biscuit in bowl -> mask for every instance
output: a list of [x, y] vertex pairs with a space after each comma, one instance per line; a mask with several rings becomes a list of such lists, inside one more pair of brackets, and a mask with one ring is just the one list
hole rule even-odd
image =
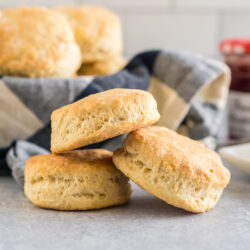
[[116, 169], [112, 162], [112, 153], [103, 149], [93, 149], [91, 150], [79, 150], [70, 152], [60, 155], [39, 155], [31, 157], [26, 163], [25, 170], [25, 185], [24, 190], [27, 197], [32, 203], [40, 207], [61, 210], [82, 210], [97, 209], [122, 204], [128, 201], [132, 191], [128, 179], [120, 171]]
[[70, 26], [66, 18], [56, 11], [40, 7], [20, 7], [2, 10], [0, 20], [0, 75], [10, 75], [26, 77], [70, 77], [74, 75], [81, 65], [81, 53], [79, 48], [74, 39], [74, 36]]
[[56, 7], [55, 9], [66, 17], [71, 25], [72, 29], [74, 32], [76, 41], [81, 49], [82, 55], [82, 63], [92, 63], [103, 60], [108, 57], [121, 54], [123, 49], [122, 38], [121, 23], [119, 17], [109, 9], [103, 7], [95, 6], [81, 5], [83, 6], [74, 6]]
[[158, 121], [160, 117], [157, 108], [157, 103], [151, 94], [147, 91], [132, 89], [119, 89], [117, 88], [91, 95], [88, 96], [74, 103], [65, 106], [54, 111], [51, 116], [51, 125], [52, 129], [51, 142], [51, 151], [54, 153], [60, 153], [68, 151], [105, 140], [134, 130], [154, 123]]
[[126, 60], [120, 55], [116, 56], [110, 57], [109, 58], [105, 58], [104, 60], [91, 63], [82, 64], [79, 70], [78, 71], [78, 75], [102, 75], [113, 74], [117, 72], [122, 69], [125, 65], [126, 64]]
[[116, 166], [120, 170], [133, 181], [145, 190], [168, 203], [172, 205], [194, 213], [199, 213], [207, 211], [213, 208], [221, 196], [223, 191], [230, 179], [230, 173], [228, 169], [224, 167], [219, 156], [213, 151], [207, 148], [201, 143], [180, 135], [175, 132], [163, 127], [155, 126], [139, 129], [128, 135], [124, 142], [123, 147], [115, 151], [113, 157], [113, 161]]

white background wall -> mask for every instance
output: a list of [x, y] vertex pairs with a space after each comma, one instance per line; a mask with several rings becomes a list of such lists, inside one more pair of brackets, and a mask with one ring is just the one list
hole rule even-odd
[[41, 5], [48, 6], [78, 4], [97, 4], [106, 6], [112, 8], [120, 17], [123, 23], [123, 27], [125, 50], [124, 52], [126, 56], [130, 56], [137, 52], [147, 49], [156, 48], [167, 48], [165, 49], [180, 48], [187, 49], [199, 52], [214, 57], [219, 57], [218, 44], [221, 39], [226, 37], [245, 36], [250, 36], [250, 0], [88, 0], [0, 0], [0, 8], [11, 6], [22, 5]]

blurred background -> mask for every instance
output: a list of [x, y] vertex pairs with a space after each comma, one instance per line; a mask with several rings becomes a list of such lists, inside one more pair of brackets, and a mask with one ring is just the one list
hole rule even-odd
[[198, 52], [215, 58], [219, 58], [218, 44], [221, 39], [230, 37], [247, 36], [250, 32], [249, 24], [250, 24], [250, 0], [152, 0], [91, 0], [87, 1], [83, 0], [38, 0], [34, 1], [30, 0], [0, 0], [0, 8], [12, 7], [19, 5], [43, 5], [47, 6], [79, 4], [96, 4], [106, 6], [114, 10], [121, 18], [123, 25], [123, 35], [125, 50], [125, 56], [129, 57], [134, 54], [144, 49], [157, 48], [164, 48], [168, 49], [181, 48]]

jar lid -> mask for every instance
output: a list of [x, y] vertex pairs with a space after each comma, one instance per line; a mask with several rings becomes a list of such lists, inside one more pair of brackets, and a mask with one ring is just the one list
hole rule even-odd
[[241, 54], [250, 53], [250, 39], [245, 39], [237, 38], [235, 39], [226, 39], [222, 41], [221, 42], [219, 46], [221, 52], [227, 54]]

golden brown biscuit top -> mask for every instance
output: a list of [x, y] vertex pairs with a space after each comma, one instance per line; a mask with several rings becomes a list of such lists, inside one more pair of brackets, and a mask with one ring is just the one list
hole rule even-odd
[[40, 7], [20, 7], [16, 8], [12, 8], [1, 11], [0, 22], [0, 65], [7, 65], [11, 68], [15, 68], [16, 71], [22, 70], [18, 68], [24, 65], [28, 68], [36, 61], [39, 64], [36, 66], [49, 72], [49, 68], [54, 68], [54, 63], [60, 59], [62, 54], [66, 51], [68, 51], [68, 46], [76, 46], [73, 33], [65, 17], [56, 11]]
[[85, 40], [89, 41], [90, 40], [95, 41], [95, 39], [99, 39], [101, 37], [109, 37], [114, 32], [116, 32], [117, 28], [120, 29], [120, 19], [110, 10], [104, 7], [83, 5], [85, 6], [74, 6], [56, 7], [55, 9], [63, 14], [67, 17], [71, 24], [75, 32], [76, 38], [80, 43]]
[[216, 186], [225, 186], [228, 184], [230, 177], [230, 173], [227, 168], [224, 167], [218, 154], [207, 148], [201, 143], [178, 134], [170, 129], [158, 126], [152, 126], [136, 130], [130, 134], [129, 134], [124, 144], [124, 149], [131, 154], [136, 154], [139, 152], [147, 157], [147, 156], [151, 155], [155, 161], [162, 160], [162, 166], [168, 168], [168, 171], [174, 171], [179, 170], [184, 172], [190, 176], [198, 176], [206, 183]]
[[135, 89], [124, 89], [116, 88], [90, 95], [76, 102], [62, 107], [56, 110], [52, 113], [51, 120], [56, 119], [56, 116], [66, 114], [69, 112], [74, 113], [79, 115], [83, 110], [86, 112], [91, 112], [99, 110], [104, 110], [112, 114], [112, 110], [114, 109], [116, 110], [121, 108], [126, 104], [126, 106], [131, 105], [131, 113], [134, 105], [141, 105], [142, 109], [146, 104], [150, 108], [155, 112], [156, 102], [153, 97], [149, 92], [141, 90]]
[[103, 7], [81, 5], [83, 6], [76, 6], [58, 7], [54, 9], [59, 12], [65, 16], [68, 20], [74, 33], [76, 41], [81, 49], [82, 55], [82, 62], [87, 63], [95, 62], [100, 61], [112, 55], [118, 55], [122, 53], [123, 46], [122, 39], [121, 23], [119, 17], [110, 10]]
[[112, 152], [108, 151], [104, 149], [90, 149], [88, 150], [77, 150], [58, 155], [52, 154], [44, 155], [40, 155], [34, 156], [28, 159], [25, 166], [25, 173], [31, 176], [36, 176], [38, 175], [43, 177], [52, 176], [59, 174], [68, 175], [72, 175], [76, 174], [80, 175], [84, 172], [93, 172], [97, 171], [101, 174], [104, 172], [117, 172], [117, 171], [112, 162]]

